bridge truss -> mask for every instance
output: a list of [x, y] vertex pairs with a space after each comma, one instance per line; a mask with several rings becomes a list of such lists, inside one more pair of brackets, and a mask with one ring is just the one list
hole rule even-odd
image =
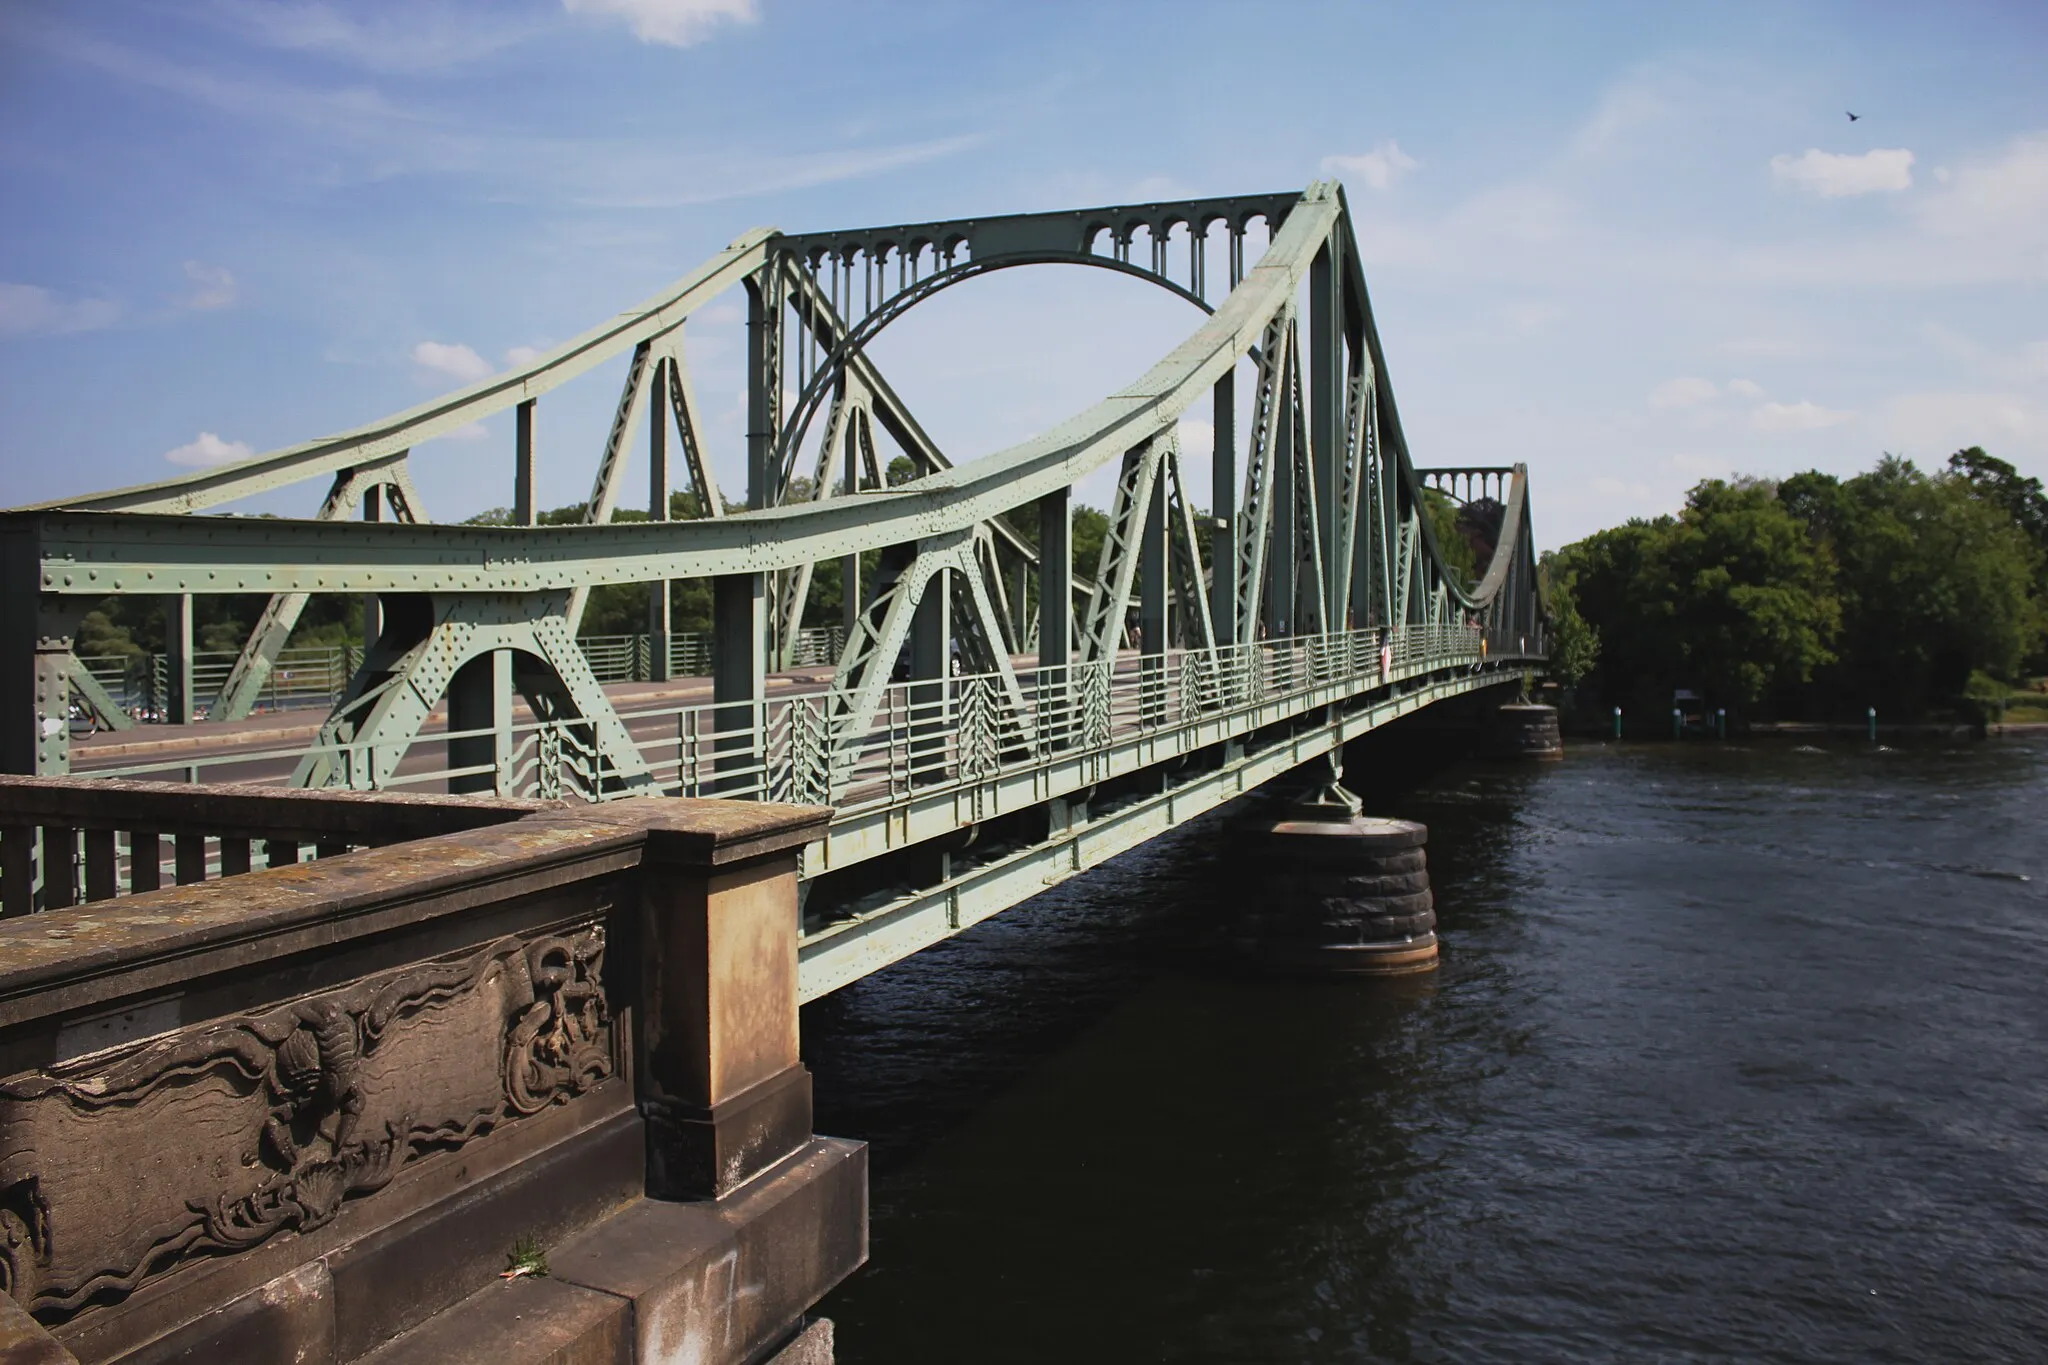
[[[364, 594], [376, 630], [359, 670], [310, 745], [234, 757], [300, 786], [407, 786], [590, 798], [661, 792], [817, 802], [840, 809], [831, 837], [808, 854], [807, 991], [827, 990], [1321, 753], [1389, 716], [1541, 665], [1545, 631], [1522, 466], [1418, 471], [1403, 438], [1341, 187], [1272, 194], [795, 235], [756, 229], [658, 296], [520, 368], [345, 434], [163, 481], [0, 514], [0, 770], [66, 773], [73, 696], [100, 710], [70, 646], [81, 616], [109, 594], [160, 595], [187, 659], [193, 594], [267, 592], [271, 600], [213, 708], [213, 720], [246, 715], [312, 593]], [[1134, 383], [1028, 442], [961, 464], [941, 450], [876, 364], [869, 346], [894, 321], [943, 290], [1002, 269], [1051, 263], [1106, 269], [1155, 283], [1203, 312], [1193, 332]], [[696, 578], [713, 587], [712, 695], [687, 705], [621, 710], [594, 677], [575, 640], [587, 593], [598, 584], [649, 584], [653, 656], [666, 668], [671, 581]], [[535, 525], [535, 429], [540, 398], [595, 365], [622, 358], [626, 377], [597, 458], [583, 526]], [[431, 525], [407, 474], [413, 447], [508, 408], [515, 412], [511, 526]], [[746, 298], [749, 373], [744, 504], [728, 504], [713, 475], [684, 336], [688, 319], [735, 289]], [[819, 562], [840, 562], [847, 638], [828, 686], [787, 680]], [[1117, 470], [1108, 530], [1091, 575], [1073, 571], [1072, 486], [1104, 465]], [[206, 515], [241, 498], [318, 480], [328, 488], [309, 521]], [[1211, 421], [1213, 508], [1192, 506], [1178, 432], [1188, 415]], [[649, 520], [616, 523], [633, 436], [648, 430]], [[1479, 569], [1452, 570], [1440, 530], [1456, 525]], [[701, 515], [670, 521], [670, 490], [680, 472]], [[890, 452], [909, 458], [911, 479], [888, 482]]]

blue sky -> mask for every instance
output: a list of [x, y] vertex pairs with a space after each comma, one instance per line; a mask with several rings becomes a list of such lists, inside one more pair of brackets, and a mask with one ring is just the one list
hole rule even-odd
[[[817, 228], [1295, 187], [1332, 174], [1346, 182], [1409, 441], [1422, 464], [1528, 462], [1540, 540], [1550, 546], [1629, 516], [1671, 509], [1701, 476], [1863, 468], [1887, 449], [1931, 464], [1972, 443], [2048, 477], [2048, 6], [2004, 5], [871, 4], [804, 0], [532, 0], [528, 3], [0, 3], [0, 475], [0, 505], [141, 481], [199, 462], [301, 441], [399, 409], [572, 335], [678, 277], [748, 227]], [[884, 338], [886, 369], [944, 446], [962, 460], [1021, 439], [1136, 376], [1194, 323], [1184, 303], [1105, 273], [1041, 268], [991, 278], [922, 307]], [[509, 501], [511, 422], [503, 418], [414, 455], [427, 512], [446, 520]], [[584, 497], [618, 380], [605, 372], [542, 404], [543, 502]], [[722, 478], [738, 491], [740, 356], [732, 310], [692, 324], [692, 356]], [[261, 505], [308, 515], [324, 490], [307, 486]]]

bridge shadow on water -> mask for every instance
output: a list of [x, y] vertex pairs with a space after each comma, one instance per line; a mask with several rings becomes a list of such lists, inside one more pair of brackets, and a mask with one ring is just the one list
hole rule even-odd
[[950, 941], [805, 1008], [804, 1048], [816, 1078], [819, 1130], [868, 1140], [874, 1165], [872, 1262], [820, 1308], [838, 1322], [843, 1360], [1214, 1360], [1406, 1358], [1412, 1320], [1443, 1308], [1436, 1291], [1405, 1270], [1415, 1246], [1432, 1235], [1413, 1182], [1441, 1165], [1443, 1109], [1457, 1104], [1458, 1078], [1483, 1079], [1514, 1042], [1445, 1030], [1436, 997], [1489, 965], [1456, 947], [1468, 922], [1507, 913], [1499, 857], [1514, 831], [1522, 786], [1543, 776], [1493, 767], [1480, 782], [1444, 736], [1393, 727], [1350, 755], [1370, 811], [1428, 820], [1446, 960], [1432, 977], [1377, 982], [1282, 979], [1250, 971], [1230, 940], [1238, 912], [1263, 893], [1260, 872], [1234, 856], [1232, 825], [1257, 813], [1250, 799], [1181, 828]]

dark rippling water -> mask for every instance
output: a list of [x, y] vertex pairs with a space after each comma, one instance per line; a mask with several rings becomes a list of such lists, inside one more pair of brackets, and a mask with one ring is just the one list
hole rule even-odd
[[1429, 984], [1273, 981], [1240, 975], [1205, 947], [1231, 850], [1217, 821], [1191, 827], [805, 1010], [805, 1046], [818, 1080], [819, 1129], [872, 1143], [872, 1263], [827, 1301], [843, 1362], [982, 1361], [2048, 1361], [2048, 744], [2014, 740], [1882, 750], [1836, 738], [1812, 752], [1786, 744], [1575, 747], [1559, 766], [1447, 768], [1379, 809], [1426, 821], [1446, 954]]

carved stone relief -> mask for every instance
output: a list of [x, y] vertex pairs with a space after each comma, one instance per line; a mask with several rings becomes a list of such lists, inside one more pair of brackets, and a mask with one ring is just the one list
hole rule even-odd
[[0, 1287], [48, 1322], [62, 1321], [91, 1303], [112, 1300], [195, 1256], [233, 1254], [282, 1233], [317, 1230], [348, 1203], [383, 1188], [405, 1165], [586, 1092], [613, 1074], [616, 1065], [610, 1017], [602, 989], [603, 929], [595, 925], [566, 935], [503, 939], [479, 950], [422, 963], [255, 1015], [231, 1018], [96, 1053], [0, 1082]]

